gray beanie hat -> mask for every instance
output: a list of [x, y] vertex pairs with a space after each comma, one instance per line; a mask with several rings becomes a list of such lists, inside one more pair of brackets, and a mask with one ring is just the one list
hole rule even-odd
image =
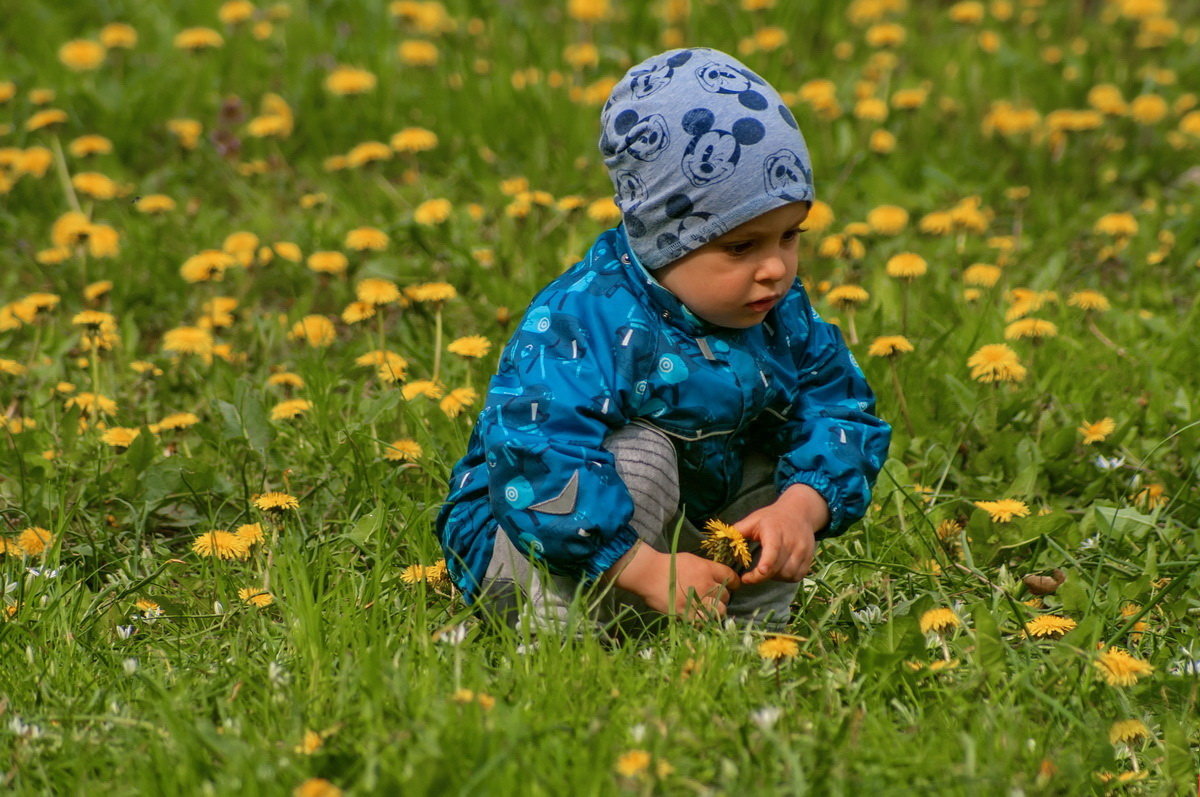
[[795, 119], [773, 87], [731, 55], [704, 47], [663, 52], [631, 68], [614, 88], [602, 111], [600, 149], [616, 191], [615, 198], [633, 249], [646, 269], [658, 269], [749, 220], [782, 205], [815, 198], [809, 152]]

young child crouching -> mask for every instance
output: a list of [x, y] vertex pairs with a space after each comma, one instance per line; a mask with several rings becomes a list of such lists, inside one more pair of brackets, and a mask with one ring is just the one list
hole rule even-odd
[[[540, 620], [563, 621], [581, 585], [613, 585], [589, 610], [602, 623], [629, 609], [696, 616], [729, 616], [779, 627], [786, 621], [797, 584], [812, 566], [816, 540], [841, 534], [864, 514], [890, 439], [890, 427], [874, 415], [874, 396], [836, 328], [819, 319], [797, 277], [798, 240], [814, 194], [808, 150], [794, 118], [774, 89], [734, 58], [719, 51], [696, 48], [664, 52], [632, 68], [615, 87], [602, 112], [601, 146], [623, 223], [599, 236], [584, 258], [537, 294], [504, 351], [466, 452], [451, 473], [449, 496], [436, 521], [452, 579], [470, 603], [485, 602], [515, 623], [515, 606], [524, 605]], [[759, 549], [756, 561], [743, 574], [700, 555], [701, 529], [713, 517], [733, 525]]]

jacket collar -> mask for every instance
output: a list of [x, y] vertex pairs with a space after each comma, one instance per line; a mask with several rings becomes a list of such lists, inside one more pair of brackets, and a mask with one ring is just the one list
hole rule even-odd
[[662, 319], [695, 337], [730, 331], [709, 323], [698, 317], [672, 293], [655, 279], [651, 271], [645, 268], [638, 258], [629, 242], [623, 222], [612, 230], [614, 248], [617, 258], [630, 278], [643, 286], [653, 308]]

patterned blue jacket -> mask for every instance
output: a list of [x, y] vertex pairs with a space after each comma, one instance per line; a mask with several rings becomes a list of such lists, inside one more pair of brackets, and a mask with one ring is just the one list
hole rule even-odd
[[760, 325], [740, 330], [713, 326], [695, 316], [637, 262], [621, 226], [601, 234], [584, 259], [538, 293], [504, 351], [464, 456], [451, 471], [449, 496], [435, 522], [453, 581], [471, 602], [487, 569], [498, 529], [508, 534], [517, 548], [555, 573], [589, 581], [600, 575], [633, 545], [632, 500], [602, 442], [608, 433], [634, 421], [665, 431], [676, 444], [684, 509], [690, 520], [701, 524], [731, 500], [740, 487], [744, 453], [757, 450], [778, 459], [775, 478], [780, 491], [795, 483], [809, 484], [827, 500], [832, 520], [819, 536], [837, 536], [864, 514], [890, 439], [890, 426], [874, 415], [874, 396], [836, 327], [820, 320], [798, 280]]

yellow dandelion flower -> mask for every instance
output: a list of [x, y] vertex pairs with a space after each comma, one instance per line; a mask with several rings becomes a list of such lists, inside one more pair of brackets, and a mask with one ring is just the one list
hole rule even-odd
[[260, 588], [248, 587], [239, 589], [238, 594], [239, 598], [249, 605], [259, 608], [263, 608], [271, 605], [274, 601], [274, 597], [271, 593]]
[[369, 303], [361, 301], [355, 301], [346, 306], [341, 313], [341, 317], [344, 322], [348, 324], [356, 324], [374, 317], [376, 314], [376, 307]]
[[402, 395], [405, 400], [411, 400], [417, 396], [422, 396], [435, 400], [440, 398], [444, 395], [444, 390], [442, 386], [429, 380], [415, 380], [406, 384], [401, 390]]
[[457, 297], [457, 292], [453, 285], [443, 282], [435, 282], [419, 284], [406, 288], [404, 292], [407, 298], [415, 302], [424, 303], [439, 303], [448, 301]]
[[102, 395], [89, 392], [83, 392], [68, 399], [65, 406], [69, 409], [73, 407], [80, 409], [82, 417], [92, 417], [97, 414], [112, 415], [117, 412], [117, 404], [111, 399]]
[[752, 559], [748, 544], [740, 531], [732, 526], [717, 519], [709, 519], [702, 533], [701, 550], [704, 555], [716, 562], [730, 566], [749, 567]]
[[445, 559], [440, 559], [433, 564], [425, 569], [425, 578], [427, 583], [436, 589], [447, 589], [450, 585], [450, 577]]
[[1035, 339], [1055, 337], [1058, 333], [1057, 326], [1052, 322], [1043, 319], [1029, 318], [1022, 318], [1007, 325], [1005, 329], [1005, 338], [1011, 340], [1028, 338]]
[[925, 611], [919, 619], [919, 627], [922, 634], [934, 633], [943, 634], [962, 625], [957, 615], [951, 609], [942, 607]]
[[250, 20], [255, 12], [255, 6], [248, 0], [228, 0], [219, 7], [217, 12], [218, 18], [224, 25], [236, 25]]
[[263, 529], [261, 523], [241, 524], [234, 533], [249, 547], [263, 542], [265, 538]]
[[141, 432], [138, 428], [120, 427], [109, 427], [101, 436], [101, 442], [111, 447], [123, 450], [129, 447]]
[[1151, 674], [1154, 670], [1153, 666], [1148, 662], [1133, 656], [1118, 647], [1113, 646], [1099, 656], [1093, 663], [1103, 679], [1111, 686], [1124, 687], [1135, 685], [1140, 678]]
[[770, 636], [757, 645], [757, 652], [760, 657], [767, 660], [778, 662], [784, 659], [793, 658], [799, 654], [799, 644], [794, 638], [783, 636]]
[[89, 72], [99, 67], [104, 61], [107, 51], [101, 43], [92, 41], [87, 38], [77, 38], [59, 47], [59, 60], [70, 70], [77, 72]]
[[293, 797], [342, 797], [343, 791], [331, 782], [323, 778], [314, 777], [306, 780], [297, 786], [293, 791]]
[[989, 288], [995, 286], [1002, 274], [1002, 269], [992, 264], [976, 263], [964, 269], [962, 277], [964, 284]]
[[905, 336], [899, 335], [877, 337], [868, 347], [868, 356], [879, 357], [891, 357], [899, 354], [912, 352], [914, 348], [912, 344]]
[[61, 124], [65, 124], [68, 119], [66, 112], [58, 109], [46, 109], [35, 113], [27, 119], [24, 126], [27, 131], [32, 132], [52, 127]]
[[983, 346], [968, 359], [967, 364], [971, 371], [972, 378], [983, 383], [1006, 382], [1020, 382], [1026, 377], [1026, 369], [1020, 362], [1015, 352], [1005, 344], [989, 344]]
[[306, 755], [311, 755], [318, 751], [323, 745], [323, 739], [320, 733], [310, 730], [306, 730], [303, 739], [300, 744], [293, 748], [295, 753]]
[[415, 67], [425, 67], [437, 65], [439, 55], [437, 46], [428, 40], [410, 39], [400, 42], [397, 48], [397, 54], [399, 58], [405, 65]]
[[620, 220], [621, 216], [620, 210], [610, 196], [590, 202], [585, 212], [588, 218], [601, 224], [614, 223]]
[[338, 275], [343, 273], [347, 270], [349, 263], [348, 259], [343, 253], [336, 251], [317, 251], [309, 255], [306, 261], [308, 268], [313, 271], [319, 273]]
[[1077, 627], [1076, 620], [1056, 615], [1041, 615], [1026, 623], [1025, 624], [1025, 634], [1032, 637], [1045, 638], [1059, 638]]
[[225, 530], [217, 529], [200, 535], [194, 540], [191, 547], [194, 552], [204, 557], [213, 557], [226, 560], [247, 558], [249, 554], [249, 547], [242, 538]]
[[282, 513], [289, 510], [298, 509], [299, 505], [298, 499], [289, 494], [281, 492], [268, 492], [252, 498], [252, 502], [259, 510], [274, 513]]
[[137, 44], [138, 36], [136, 29], [126, 23], [109, 23], [100, 29], [99, 38], [104, 46], [111, 49], [131, 49]]
[[1112, 745], [1122, 744], [1131, 745], [1136, 742], [1149, 737], [1151, 733], [1144, 723], [1137, 719], [1127, 719], [1114, 722], [1111, 726], [1109, 732], [1109, 740]]
[[872, 209], [867, 213], [866, 222], [872, 231], [882, 235], [894, 236], [903, 231], [909, 222], [909, 212], [902, 207], [894, 205], [883, 205]]
[[1110, 309], [1111, 306], [1109, 300], [1102, 294], [1096, 291], [1090, 290], [1083, 290], [1071, 294], [1066, 301], [1068, 305], [1085, 311], [1104, 312]]
[[1030, 513], [1028, 506], [1023, 502], [1013, 499], [1001, 499], [996, 501], [977, 501], [971, 502], [977, 507], [984, 510], [989, 516], [993, 522], [1004, 523], [1010, 522], [1015, 518], [1027, 517]]
[[180, 276], [189, 283], [195, 283], [222, 280], [227, 269], [235, 265], [236, 261], [230, 254], [219, 250], [209, 249], [187, 258], [180, 269]]
[[914, 253], [906, 252], [893, 255], [887, 262], [885, 268], [888, 275], [898, 279], [911, 280], [923, 275], [927, 272], [927, 264], [924, 258]]
[[0, 374], [5, 374], [15, 376], [22, 376], [26, 371], [26, 366], [14, 360], [4, 358], [0, 358]]
[[1085, 421], [1077, 430], [1083, 438], [1082, 443], [1086, 445], [1102, 441], [1115, 430], [1116, 426], [1115, 421], [1109, 417], [1105, 417], [1093, 423]]
[[1154, 509], [1165, 505], [1169, 500], [1165, 493], [1165, 485], [1158, 483], [1151, 483], [1138, 492], [1133, 498], [1134, 503], [1139, 506], [1148, 509]]
[[829, 303], [842, 310], [848, 310], [863, 304], [869, 300], [869, 293], [859, 285], [842, 285], [833, 288], [824, 296]]
[[270, 416], [272, 420], [283, 420], [292, 419], [300, 416], [312, 408], [312, 404], [309, 400], [303, 399], [290, 399], [278, 403], [271, 409]]
[[1093, 227], [1094, 232], [1116, 238], [1127, 238], [1136, 234], [1138, 230], [1138, 223], [1132, 214], [1123, 212], [1115, 212], [1106, 214], [1096, 221]]
[[325, 88], [332, 93], [341, 96], [365, 94], [375, 89], [377, 83], [377, 78], [372, 72], [365, 70], [347, 66], [339, 66], [328, 75], [325, 81]]
[[324, 316], [315, 314], [306, 316], [292, 326], [289, 335], [290, 339], [303, 341], [312, 348], [322, 348], [332, 344], [336, 336], [336, 331], [332, 322]]
[[[623, 777], [635, 777], [646, 771], [652, 761], [652, 755], [645, 750], [635, 749], [623, 753], [617, 760], [614, 766], [614, 770]], [[572, 0], [573, 4], [578, 4], [580, 0]]]
[[420, 564], [414, 564], [406, 567], [401, 571], [400, 577], [403, 582], [407, 584], [416, 584], [425, 582], [425, 567]]
[[390, 280], [375, 278], [370, 278], [359, 281], [355, 287], [355, 293], [358, 299], [373, 306], [379, 306], [397, 302], [401, 297], [400, 291], [396, 284]]
[[389, 242], [389, 236], [381, 230], [371, 227], [359, 227], [348, 232], [344, 241], [346, 248], [358, 251], [380, 251], [386, 248]]
[[196, 52], [208, 49], [214, 49], [223, 46], [224, 42], [223, 37], [215, 30], [205, 27], [193, 27], [182, 30], [174, 36], [173, 44], [176, 48]]
[[186, 118], [169, 119], [166, 125], [168, 129], [176, 138], [181, 148], [188, 150], [195, 149], [199, 141], [203, 128], [199, 121]]
[[434, 149], [438, 143], [438, 136], [433, 132], [421, 127], [409, 127], [399, 131], [392, 136], [389, 142], [392, 149], [397, 152], [415, 153]]
[[290, 388], [301, 388], [305, 385], [303, 378], [296, 374], [289, 372], [284, 371], [273, 374], [267, 378], [267, 386], [280, 386]]
[[210, 331], [198, 326], [181, 326], [168, 331], [163, 336], [162, 347], [164, 351], [182, 355], [193, 354], [208, 358], [212, 353], [214, 341]]
[[1166, 117], [1170, 110], [1167, 102], [1162, 96], [1155, 94], [1143, 94], [1133, 99], [1129, 104], [1128, 112], [1130, 117], [1137, 123], [1145, 126], [1156, 124]]
[[95, 302], [110, 293], [114, 285], [111, 280], [102, 280], [88, 284], [83, 291], [83, 296], [87, 302]]
[[303, 259], [303, 255], [299, 246], [292, 242], [286, 241], [273, 243], [272, 249], [276, 255], [283, 259], [294, 263], [298, 263]]
[[76, 137], [68, 144], [68, 152], [74, 157], [83, 158], [99, 154], [107, 154], [112, 152], [113, 146], [111, 141], [103, 136], [92, 134]]
[[492, 344], [485, 336], [473, 335], [459, 338], [453, 341], [447, 346], [447, 350], [452, 353], [467, 358], [481, 358], [487, 355]]
[[327, 162], [326, 165], [331, 171], [346, 167], [357, 168], [373, 162], [379, 162], [389, 160], [393, 157], [393, 151], [385, 144], [378, 141], [368, 141], [359, 144], [352, 148], [344, 157], [344, 163], [340, 164]]
[[476, 391], [468, 387], [461, 387], [453, 390], [439, 402], [439, 407], [448, 417], [455, 418], [476, 401], [478, 397]]
[[386, 460], [397, 462], [416, 462], [423, 454], [423, 450], [419, 443], [410, 439], [400, 439], [394, 441], [387, 446], [383, 455]]
[[54, 535], [47, 529], [40, 527], [28, 527], [21, 532], [16, 539], [16, 543], [24, 555], [31, 556], [37, 556], [45, 553], [54, 541]]
[[413, 219], [415, 223], [424, 226], [433, 226], [444, 222], [451, 216], [452, 206], [450, 200], [442, 198], [436, 198], [424, 201], [413, 211]]

